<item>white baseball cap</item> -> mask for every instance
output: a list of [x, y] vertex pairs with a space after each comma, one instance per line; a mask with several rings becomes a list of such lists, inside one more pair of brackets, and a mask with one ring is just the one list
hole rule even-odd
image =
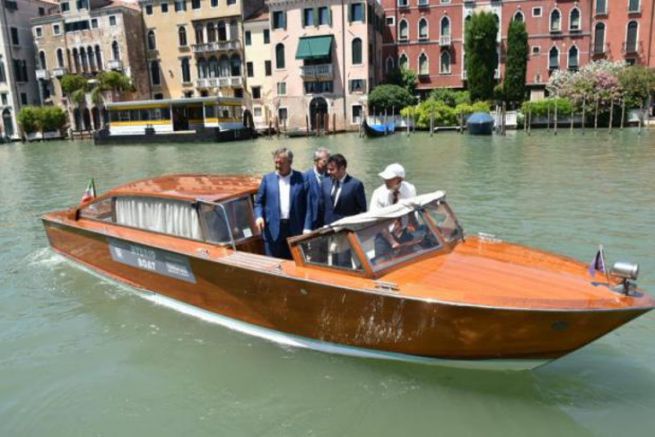
[[387, 166], [383, 172], [379, 173], [379, 176], [385, 180], [389, 180], [398, 177], [405, 179], [405, 171], [402, 165], [394, 163]]

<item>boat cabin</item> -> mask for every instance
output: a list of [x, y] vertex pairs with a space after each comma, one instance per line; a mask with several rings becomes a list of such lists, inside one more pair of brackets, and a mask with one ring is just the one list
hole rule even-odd
[[[259, 178], [236, 176], [176, 175], [138, 181], [118, 187], [82, 206], [74, 213], [77, 219], [100, 221], [129, 229], [136, 229], [224, 247], [227, 255], [229, 250], [264, 255], [263, 240], [255, 224], [254, 199], [259, 183]], [[420, 257], [429, 256], [440, 251], [450, 251], [463, 237], [462, 230], [446, 201], [444, 192], [435, 192], [400, 201], [398, 204], [379, 210], [345, 218], [308, 234], [289, 238], [293, 261], [299, 266], [330, 270], [353, 275], [375, 278], [391, 269]]]

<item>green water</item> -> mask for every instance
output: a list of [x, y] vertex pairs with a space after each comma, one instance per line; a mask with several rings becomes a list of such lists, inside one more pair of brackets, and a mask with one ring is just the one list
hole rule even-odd
[[545, 132], [511, 133], [506, 137], [476, 138], [454, 134], [397, 136], [369, 141], [350, 134], [320, 139], [266, 140], [226, 144], [95, 147], [88, 143], [53, 143], [0, 145], [0, 436], [231, 435], [315, 436], [472, 435], [524, 436], [579, 435], [653, 435], [655, 415], [655, 313], [647, 315], [579, 351], [536, 371], [520, 373], [489, 373], [353, 358], [288, 347], [245, 335], [147, 301], [129, 288], [94, 276], [51, 252], [38, 217], [44, 212], [78, 203], [89, 177], [94, 176], [99, 191], [133, 179], [173, 172], [263, 173], [271, 170], [270, 152], [283, 144], [296, 152], [295, 168], [308, 168], [314, 147], [326, 146], [347, 156], [351, 173], [365, 181], [368, 196], [381, 181], [376, 175], [388, 162], [401, 161], [419, 192], [444, 189], [468, 233], [489, 232], [503, 238], [591, 261], [599, 242], [604, 244], [611, 262], [623, 258], [641, 263], [640, 285], [655, 294], [655, 132], [624, 131], [611, 133], [561, 133], [557, 138]]

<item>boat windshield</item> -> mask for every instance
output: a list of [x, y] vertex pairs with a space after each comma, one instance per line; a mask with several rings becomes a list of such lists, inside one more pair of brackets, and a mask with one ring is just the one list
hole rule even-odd
[[215, 243], [230, 243], [232, 239], [236, 242], [249, 238], [258, 233], [254, 225], [252, 209], [249, 197], [243, 197], [234, 200], [223, 202], [219, 204], [208, 202], [200, 201], [198, 211], [200, 218], [201, 225], [206, 240]]
[[437, 202], [433, 202], [425, 206], [424, 210], [430, 217], [439, 229], [448, 243], [458, 240], [463, 238], [463, 234], [462, 229], [457, 220], [454, 214], [446, 202], [439, 201]]
[[432, 250], [438, 249], [441, 245], [438, 238], [427, 224], [423, 215], [418, 210], [399, 217], [380, 221], [372, 225], [358, 230], [355, 233], [359, 240], [364, 253], [375, 271], [381, 270]]

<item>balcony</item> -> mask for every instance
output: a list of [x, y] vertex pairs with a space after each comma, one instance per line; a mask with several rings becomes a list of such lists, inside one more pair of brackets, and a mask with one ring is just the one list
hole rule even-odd
[[38, 80], [49, 80], [50, 77], [49, 74], [48, 70], [44, 69], [37, 69], [35, 72], [37, 81]]
[[331, 64], [320, 64], [318, 65], [308, 65], [302, 66], [300, 74], [303, 79], [309, 79], [313, 80], [318, 79], [324, 79], [329, 80], [333, 79], [333, 68]]
[[461, 75], [462, 80], [467, 80], [467, 72], [466, 70], [462, 70]]
[[67, 69], [64, 67], [57, 67], [52, 70], [52, 74], [53, 76], [58, 78], [63, 76], [67, 73]]
[[439, 45], [443, 47], [446, 47], [451, 45], [452, 40], [450, 35], [441, 35], [439, 39]]
[[592, 54], [595, 56], [602, 56], [606, 54], [609, 50], [609, 44], [607, 43], [594, 43], [593, 48]]
[[107, 63], [107, 67], [109, 70], [113, 70], [122, 71], [123, 69], [123, 64], [121, 60], [109, 60]]
[[553, 34], [561, 34], [562, 30], [561, 29], [561, 25], [554, 25], [550, 27], [550, 33]]
[[223, 77], [201, 78], [196, 80], [196, 87], [201, 89], [216, 88], [238, 88], [243, 86], [243, 80], [241, 76], [234, 76], [232, 77]]
[[210, 42], [198, 44], [193, 44], [192, 49], [195, 54], [202, 54], [211, 53], [232, 51], [236, 50], [240, 50], [241, 46], [239, 40], [233, 40], [229, 41], [224, 41]]

